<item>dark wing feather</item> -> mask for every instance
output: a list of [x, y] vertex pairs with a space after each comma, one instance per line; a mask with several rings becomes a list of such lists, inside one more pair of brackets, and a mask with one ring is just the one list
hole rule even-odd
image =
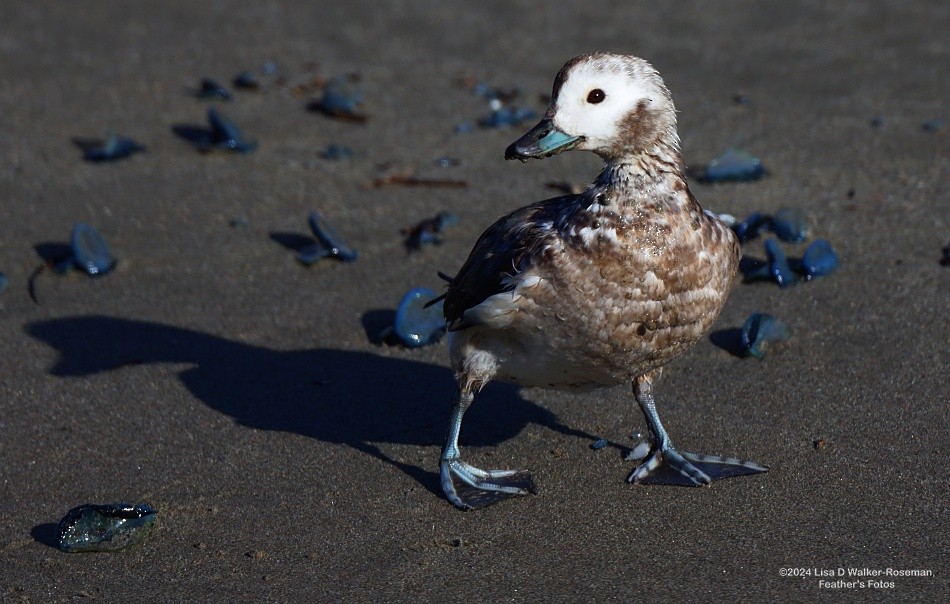
[[556, 229], [558, 220], [577, 197], [572, 195], [541, 201], [519, 209], [501, 218], [489, 227], [478, 240], [468, 258], [456, 276], [451, 281], [445, 294], [444, 313], [450, 330], [455, 331], [472, 326], [463, 316], [467, 310], [476, 306], [491, 296], [506, 290], [505, 278], [527, 267], [526, 258], [540, 252], [549, 237], [555, 235], [551, 225]]

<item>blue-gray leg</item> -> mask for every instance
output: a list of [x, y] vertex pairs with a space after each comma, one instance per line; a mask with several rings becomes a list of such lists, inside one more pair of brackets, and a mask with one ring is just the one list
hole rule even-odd
[[628, 478], [628, 482], [648, 484], [671, 484], [689, 486], [706, 486], [715, 480], [736, 476], [755, 474], [768, 471], [767, 468], [753, 462], [711, 455], [705, 455], [676, 450], [661, 422], [656, 409], [652, 389], [652, 376], [641, 376], [634, 381], [633, 388], [636, 399], [647, 421], [653, 440], [653, 449], [644, 462], [633, 471]]
[[[460, 392], [453, 406], [448, 437], [441, 454], [440, 465], [441, 484], [446, 495], [453, 504], [462, 509], [476, 509], [508, 498], [529, 494], [534, 488], [530, 475], [527, 471], [511, 470], [483, 470], [461, 461], [458, 440], [459, 434], [464, 413], [473, 401], [473, 393], [461, 387]], [[457, 485], [455, 478], [461, 483]]]

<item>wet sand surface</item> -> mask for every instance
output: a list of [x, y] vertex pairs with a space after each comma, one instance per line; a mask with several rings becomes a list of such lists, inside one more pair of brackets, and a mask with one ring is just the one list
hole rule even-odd
[[[950, 268], [940, 266], [941, 247], [950, 244], [947, 121], [950, 9], [944, 2], [848, 4], [755, 2], [654, 4], [593, 1], [566, 8], [542, 2], [295, 3], [291, 2], [100, 2], [87, 5], [46, 1], [6, 3], [0, 10], [0, 264], [11, 284], [0, 296], [0, 595], [3, 602], [666, 601], [942, 600], [947, 597], [948, 311]], [[772, 313], [791, 324], [792, 338], [761, 361], [739, 358], [708, 338], [668, 367], [656, 391], [661, 415], [677, 444], [689, 450], [743, 457], [771, 466], [769, 474], [723, 481], [702, 489], [628, 485], [626, 454], [646, 427], [627, 388], [574, 395], [493, 384], [478, 398], [462, 430], [463, 454], [475, 465], [531, 469], [539, 493], [473, 512], [456, 511], [442, 496], [436, 471], [453, 389], [444, 343], [416, 350], [372, 344], [368, 336], [410, 286], [443, 287], [435, 272], [454, 273], [491, 220], [520, 205], [555, 194], [547, 181], [588, 182], [600, 169], [597, 157], [577, 152], [525, 164], [504, 162], [503, 149], [530, 126], [454, 134], [455, 125], [487, 113], [487, 104], [458, 83], [466, 78], [523, 91], [519, 103], [541, 112], [556, 72], [569, 57], [592, 49], [637, 54], [655, 64], [674, 95], [686, 162], [697, 167], [732, 146], [757, 154], [770, 173], [759, 182], [691, 186], [704, 207], [738, 216], [796, 205], [838, 252], [842, 266], [831, 276], [782, 291], [774, 284], [738, 285], [714, 330], [731, 332], [753, 311]], [[65, 554], [55, 549], [55, 523], [76, 504], [147, 501], [159, 511], [158, 526], [146, 543], [116, 554]], [[49, 244], [65, 244], [76, 221], [99, 228], [121, 260], [115, 272], [99, 279], [41, 273], [33, 302], [26, 284]], [[358, 71], [371, 119], [362, 125], [309, 112], [293, 84]], [[307, 234], [307, 213], [319, 209], [361, 256], [357, 261], [303, 267], [285, 244]], [[172, 128], [202, 127], [211, 104], [238, 123], [260, 147], [249, 155], [200, 154]], [[205, 76], [223, 82], [272, 60], [283, 77], [225, 103], [197, 100], [188, 93]], [[73, 138], [102, 138], [111, 131], [134, 138], [148, 151], [101, 166], [83, 161]], [[443, 210], [461, 217], [441, 245], [408, 255], [399, 230]], [[932, 577], [871, 577], [894, 587], [822, 588], [817, 571], [928, 569]], [[468, 181], [466, 188], [361, 187], [390, 170], [411, 170], [424, 177]], [[331, 142], [354, 148], [356, 157], [335, 163], [318, 155]], [[443, 155], [462, 160], [452, 168], [433, 165]], [[761, 240], [746, 245], [748, 254], [764, 258]], [[782, 569], [806, 569], [812, 576], [786, 577]], [[602, 436], [611, 446], [594, 452], [589, 445]]]

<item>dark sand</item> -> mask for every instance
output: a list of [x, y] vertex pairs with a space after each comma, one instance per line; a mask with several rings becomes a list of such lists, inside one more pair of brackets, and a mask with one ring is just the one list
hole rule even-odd
[[[12, 281], [0, 302], [0, 600], [38, 602], [612, 601], [946, 600], [947, 580], [949, 268], [939, 266], [940, 249], [950, 241], [947, 130], [924, 132], [921, 124], [947, 115], [950, 13], [947, 2], [797, 3], [675, 3], [584, 2], [561, 10], [546, 2], [309, 3], [299, 2], [43, 2], [6, 2], [0, 10], [0, 264]], [[443, 344], [415, 351], [370, 344], [365, 329], [411, 285], [442, 287], [435, 271], [455, 272], [489, 221], [518, 205], [551, 195], [547, 180], [588, 181], [600, 167], [596, 156], [574, 153], [524, 165], [503, 162], [502, 151], [523, 129], [453, 135], [454, 124], [485, 113], [485, 103], [456, 86], [462, 76], [520, 88], [535, 109], [565, 59], [596, 48], [633, 53], [653, 61], [673, 91], [686, 160], [698, 166], [731, 145], [759, 154], [772, 174], [761, 182], [692, 187], [705, 207], [737, 215], [798, 205], [839, 252], [843, 264], [835, 275], [785, 291], [771, 285], [737, 286], [715, 330], [737, 328], [751, 311], [767, 311], [791, 322], [793, 339], [761, 362], [737, 358], [707, 339], [669, 367], [658, 389], [660, 412], [678, 445], [701, 452], [735, 455], [770, 465], [769, 474], [720, 482], [710, 488], [632, 487], [623, 481], [633, 464], [621, 460], [644, 424], [626, 388], [580, 395], [492, 386], [477, 401], [463, 429], [464, 454], [476, 465], [531, 468], [540, 493], [465, 514], [442, 497], [436, 469], [453, 387]], [[261, 144], [248, 156], [200, 155], [170, 131], [174, 125], [202, 125], [208, 104], [186, 94], [205, 75], [223, 81], [274, 60], [289, 81], [219, 106]], [[116, 554], [69, 555], [52, 547], [53, 525], [75, 504], [147, 501], [160, 511], [158, 530], [141, 546]], [[123, 262], [105, 279], [39, 277], [37, 306], [28, 296], [27, 278], [39, 262], [34, 245], [64, 242], [74, 222], [91, 222], [104, 233]], [[307, 112], [288, 84], [355, 71], [362, 74], [371, 120], [363, 126]], [[320, 209], [362, 254], [356, 263], [302, 267], [278, 240], [281, 233], [304, 234], [309, 210]], [[784, 578], [782, 569], [930, 569], [934, 577], [881, 577], [894, 588], [822, 589], [818, 577]], [[148, 145], [148, 152], [108, 166], [84, 163], [72, 137], [101, 137], [111, 129]], [[442, 246], [407, 256], [398, 229], [444, 209], [462, 217]], [[388, 162], [431, 176], [468, 180], [468, 189], [360, 188]], [[317, 154], [333, 141], [353, 147], [359, 157], [337, 164]], [[455, 169], [431, 165], [444, 154], [463, 160]], [[599, 436], [612, 445], [595, 453], [588, 445]], [[248, 228], [228, 226], [246, 216]]]

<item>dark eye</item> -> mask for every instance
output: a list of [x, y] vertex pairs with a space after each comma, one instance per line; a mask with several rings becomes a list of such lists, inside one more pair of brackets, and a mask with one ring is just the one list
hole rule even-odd
[[604, 91], [600, 89], [594, 89], [590, 91], [587, 97], [587, 102], [593, 104], [597, 104], [601, 102], [605, 99], [606, 95]]

